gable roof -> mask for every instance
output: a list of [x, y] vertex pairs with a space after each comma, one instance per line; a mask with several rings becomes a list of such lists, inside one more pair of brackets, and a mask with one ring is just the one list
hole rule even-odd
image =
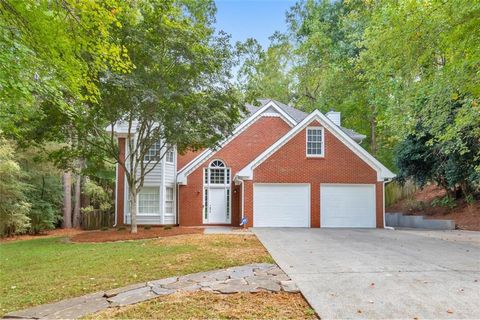
[[261, 107], [254, 109], [256, 107], [247, 105], [247, 112], [249, 109], [253, 111], [253, 113], [237, 126], [231, 135], [222, 141], [217, 149], [209, 148], [205, 150], [178, 172], [177, 177], [177, 183], [182, 184], [187, 184], [187, 176], [214, 154], [218, 149], [223, 147], [231, 141], [258, 119], [269, 110], [273, 110], [293, 128], [297, 123], [293, 118], [272, 100], [270, 100]]
[[[295, 119], [297, 123], [305, 119], [309, 114], [284, 103], [271, 99], [258, 99], [262, 106], [271, 101], [275, 103], [294, 119]], [[359, 133], [358, 133], [352, 129], [347, 128], [340, 126], [338, 127], [354, 140], [360, 144], [367, 136]], [[259, 109], [253, 105], [247, 104], [246, 107], [247, 111], [251, 112]]]
[[333, 123], [329, 118], [322, 114], [319, 110], [315, 110], [306, 117], [282, 137], [263, 152], [245, 167], [236, 174], [235, 179], [238, 180], [251, 180], [253, 177], [253, 170], [264, 161], [279, 149], [298, 133], [314, 120], [318, 121], [332, 133], [337, 138], [341, 141], [352, 151], [375, 170], [377, 173], [377, 180], [382, 181], [396, 177], [394, 173], [393, 173], [370, 154], [357, 143], [338, 126]]

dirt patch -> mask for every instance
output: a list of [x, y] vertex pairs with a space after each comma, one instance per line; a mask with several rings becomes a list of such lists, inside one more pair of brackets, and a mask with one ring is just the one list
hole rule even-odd
[[45, 231], [37, 235], [30, 235], [30, 234], [14, 236], [12, 237], [0, 238], [0, 242], [2, 242], [28, 240], [43, 238], [58, 237], [64, 236], [69, 237], [87, 232], [88, 231], [77, 229], [70, 228], [66, 229], [57, 229]]
[[315, 313], [304, 299], [301, 294], [287, 293], [269, 293], [265, 292], [255, 293], [219, 294], [204, 292], [196, 292], [192, 293], [177, 293], [127, 307], [113, 309], [88, 317], [90, 319], [132, 318], [151, 319], [318, 319]]
[[441, 198], [445, 196], [445, 190], [434, 185], [428, 185], [423, 189], [416, 192], [413, 196], [398, 202], [386, 208], [386, 212], [401, 212], [408, 215], [422, 215], [427, 219], [449, 219], [454, 220], [458, 229], [476, 231], [480, 231], [480, 201], [477, 200], [474, 204], [467, 204], [463, 199], [457, 200], [454, 209], [438, 206], [432, 206], [431, 204], [433, 200]]
[[165, 229], [164, 227], [154, 227], [147, 229], [139, 226], [137, 234], [130, 233], [129, 227], [123, 230], [113, 229], [102, 231], [92, 231], [80, 233], [75, 235], [69, 239], [73, 242], [106, 242], [119, 241], [143, 239], [158, 238], [189, 234], [203, 234], [203, 228], [173, 227], [169, 229]]

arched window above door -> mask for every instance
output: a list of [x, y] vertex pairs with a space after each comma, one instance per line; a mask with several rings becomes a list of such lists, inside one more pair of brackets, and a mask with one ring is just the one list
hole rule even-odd
[[213, 160], [210, 164], [210, 168], [224, 168], [225, 166], [224, 162], [220, 160]]
[[230, 169], [226, 167], [224, 161], [216, 159], [209, 163], [209, 167], [205, 169], [205, 184], [212, 185], [230, 185]]

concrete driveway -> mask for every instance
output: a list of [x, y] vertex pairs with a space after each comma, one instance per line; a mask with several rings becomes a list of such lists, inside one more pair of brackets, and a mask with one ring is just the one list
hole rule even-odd
[[367, 229], [314, 229], [292, 228], [253, 228], [254, 232], [280, 266], [297, 284], [304, 296], [322, 319], [335, 318], [429, 319], [438, 318], [454, 319], [463, 318], [480, 319], [480, 232], [444, 231], [423, 231]]

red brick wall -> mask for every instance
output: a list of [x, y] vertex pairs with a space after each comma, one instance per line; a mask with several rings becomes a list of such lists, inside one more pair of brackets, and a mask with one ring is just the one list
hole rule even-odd
[[191, 161], [197, 156], [205, 150], [203, 149], [195, 151], [193, 151], [188, 150], [183, 154], [177, 154], [177, 171], [179, 171], [186, 165]]
[[[245, 213], [248, 219], [249, 226], [253, 226], [253, 183], [311, 183], [311, 227], [320, 227], [320, 183], [329, 183], [376, 184], [377, 202], [376, 200], [377, 227], [383, 227], [383, 183], [377, 183], [377, 173], [345, 145], [325, 128], [325, 158], [307, 158], [305, 149], [306, 141], [306, 130], [304, 129], [262, 163], [254, 171], [254, 180], [245, 184]], [[320, 125], [315, 122], [309, 125]]]
[[[180, 225], [187, 226], [202, 225], [203, 169], [214, 159], [220, 159], [224, 161], [227, 167], [231, 167], [231, 175], [232, 179], [238, 171], [242, 169], [257, 156], [291, 129], [285, 121], [278, 117], [262, 117], [252, 124], [244, 131], [220, 150], [208, 159], [198, 168], [188, 176], [188, 184], [184, 186], [180, 186], [179, 199], [179, 207]], [[240, 220], [240, 187], [235, 187], [232, 182], [232, 225], [237, 226]]]
[[[118, 164], [116, 191], [116, 197], [117, 195], [116, 204], [116, 209], [117, 225], [124, 225], [124, 220], [123, 222], [124, 214], [124, 208], [125, 202], [124, 198], [125, 186], [125, 171], [121, 164]], [[125, 159], [125, 152], [126, 138], [118, 138], [119, 152], [119, 159], [120, 163], [124, 163]]]

